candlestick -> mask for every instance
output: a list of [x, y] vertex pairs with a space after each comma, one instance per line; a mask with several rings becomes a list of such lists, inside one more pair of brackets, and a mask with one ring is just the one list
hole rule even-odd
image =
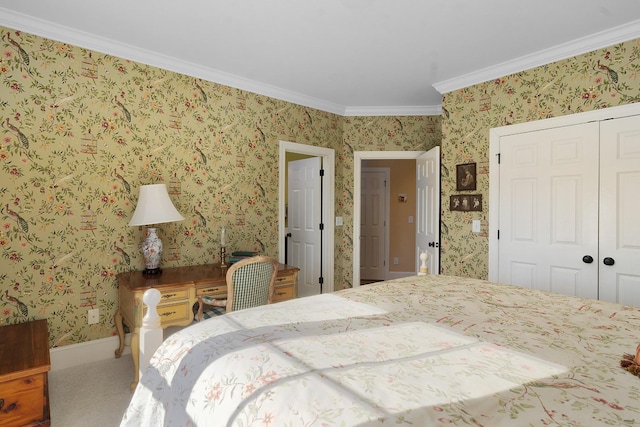
[[222, 246], [220, 249], [220, 262], [221, 268], [225, 268], [227, 267], [225, 263], [226, 255], [226, 247]]

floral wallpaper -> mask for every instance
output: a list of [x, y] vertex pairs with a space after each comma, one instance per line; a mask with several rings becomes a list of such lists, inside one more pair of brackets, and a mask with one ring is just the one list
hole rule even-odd
[[[230, 249], [256, 250], [277, 257], [278, 143], [283, 140], [338, 149], [341, 145], [342, 118], [338, 116], [91, 51], [8, 29], [0, 29], [2, 55], [0, 101], [2, 105], [0, 158], [1, 172], [0, 247], [2, 292], [0, 298], [0, 321], [10, 323], [45, 317], [49, 319], [52, 344], [63, 345], [104, 337], [115, 333], [113, 318], [117, 305], [116, 273], [144, 267], [140, 248], [144, 228], [126, 226], [135, 206], [140, 184], [166, 183], [175, 205], [187, 220], [159, 226], [164, 245], [163, 266], [168, 267], [218, 261], [220, 226], [226, 226]], [[100, 324], [87, 326], [87, 308], [100, 308]]]
[[[442, 190], [441, 257], [442, 273], [487, 279], [488, 275], [488, 192], [489, 132], [491, 128], [633, 103], [640, 102], [640, 39], [627, 42], [486, 82], [446, 94], [443, 99], [442, 130]], [[477, 193], [483, 194], [483, 212], [451, 212], [448, 207], [449, 195], [457, 194], [455, 180], [456, 164], [477, 163]], [[471, 233], [471, 222], [474, 218], [481, 220], [481, 233]]]
[[[378, 117], [350, 119], [77, 47], [0, 26], [0, 103], [2, 107], [0, 117], [0, 325], [47, 317], [52, 347], [105, 338], [116, 333], [113, 319], [117, 306], [117, 273], [144, 268], [140, 247], [144, 227], [128, 227], [141, 184], [166, 183], [174, 203], [186, 220], [158, 226], [164, 244], [163, 267], [218, 262], [220, 227], [226, 226], [229, 249], [255, 250], [277, 257], [278, 173], [278, 144], [282, 140], [336, 149], [336, 215], [343, 215], [347, 224], [353, 191], [344, 185], [353, 185], [352, 150], [417, 149], [438, 143], [440, 117]], [[351, 229], [336, 227], [335, 289], [351, 286]], [[87, 309], [100, 309], [100, 323], [87, 326]]]

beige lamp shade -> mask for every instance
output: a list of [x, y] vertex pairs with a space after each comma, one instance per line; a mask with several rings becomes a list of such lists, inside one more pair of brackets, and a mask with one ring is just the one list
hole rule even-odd
[[154, 184], [150, 185], [145, 185], [140, 187], [137, 205], [133, 215], [128, 225], [131, 226], [138, 226], [180, 221], [185, 219], [177, 210], [174, 206], [170, 198], [165, 184]]

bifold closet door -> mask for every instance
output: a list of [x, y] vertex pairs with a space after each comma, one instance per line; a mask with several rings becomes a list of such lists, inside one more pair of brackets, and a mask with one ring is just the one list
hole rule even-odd
[[499, 281], [525, 287], [596, 299], [598, 295], [598, 150], [599, 131], [597, 122], [576, 125], [506, 136], [500, 138]]
[[599, 279], [600, 299], [636, 306], [640, 306], [640, 115], [604, 121], [600, 125], [600, 224]]

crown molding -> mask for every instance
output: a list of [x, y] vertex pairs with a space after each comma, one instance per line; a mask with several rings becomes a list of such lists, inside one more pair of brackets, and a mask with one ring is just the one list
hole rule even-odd
[[344, 116], [434, 116], [442, 114], [442, 108], [440, 104], [435, 106], [414, 106], [394, 107], [390, 106], [386, 107], [345, 107]]
[[198, 64], [182, 61], [166, 55], [142, 49], [123, 43], [33, 17], [0, 7], [0, 25], [26, 32], [49, 39], [59, 41], [94, 51], [149, 65], [170, 71], [225, 85], [258, 94], [331, 113], [342, 116], [406, 116], [437, 115], [441, 114], [441, 106], [376, 107], [347, 107], [291, 91], [202, 66]]
[[514, 60], [505, 62], [457, 77], [433, 84], [433, 86], [439, 93], [443, 94], [508, 75], [554, 62], [634, 39], [640, 38], [640, 19], [626, 24], [588, 36], [528, 55], [523, 56]]
[[135, 47], [131, 45], [112, 40], [29, 16], [4, 8], [0, 7], [0, 25], [26, 32], [42, 37], [67, 43], [94, 51], [149, 65], [170, 71], [225, 85], [258, 94], [304, 106], [344, 116], [345, 107], [331, 102], [237, 76], [224, 72], [174, 58], [169, 56]]
[[[60, 41], [91, 50], [146, 64], [167, 70], [221, 84], [288, 102], [343, 116], [428, 116], [441, 114], [441, 106], [401, 106], [373, 107], [343, 106], [331, 102], [237, 76], [228, 73], [179, 60], [159, 53], [141, 49], [125, 44], [19, 13], [0, 6], [0, 25], [31, 33], [46, 38]], [[624, 25], [529, 55], [434, 84], [433, 87], [442, 94], [514, 73], [640, 37], [640, 19]]]

